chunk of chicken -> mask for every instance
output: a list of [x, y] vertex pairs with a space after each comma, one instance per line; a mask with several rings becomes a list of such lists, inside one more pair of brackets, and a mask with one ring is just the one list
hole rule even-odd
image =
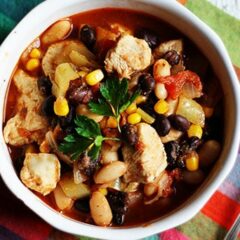
[[142, 70], [146, 68], [150, 65], [151, 61], [151, 50], [146, 41], [141, 39], [136, 38], [130, 35], [124, 35], [119, 39], [115, 48], [109, 50], [106, 57], [105, 62], [105, 67], [107, 72], [112, 72], [116, 71], [121, 79], [124, 77], [129, 78], [134, 72]]
[[171, 72], [173, 74], [175, 74], [181, 71], [185, 70], [185, 68], [184, 63], [182, 58], [183, 48], [183, 41], [180, 39], [176, 39], [178, 40], [172, 40], [161, 43], [159, 46], [154, 49], [153, 55], [155, 59], [159, 59], [163, 57], [167, 52], [173, 50], [177, 52], [181, 57], [181, 58], [178, 64], [173, 66], [172, 65]]
[[180, 181], [178, 180], [182, 179], [182, 174], [180, 169], [175, 169], [171, 171], [164, 170], [156, 180], [154, 183], [154, 184], [157, 188], [155, 193], [150, 196], [145, 196], [144, 203], [145, 205], [151, 204], [156, 201], [160, 199], [158, 198], [165, 198], [169, 197], [173, 192], [174, 194], [174, 184], [173, 186], [174, 181]]
[[22, 168], [20, 173], [20, 177], [22, 181], [27, 187], [40, 193], [44, 195], [48, 194], [56, 188], [57, 183], [60, 179], [60, 163], [57, 157], [53, 154], [41, 153], [37, 154], [33, 153], [27, 153], [25, 157], [24, 164]]
[[15, 146], [19, 146], [30, 143], [35, 142], [41, 143], [47, 131], [48, 124], [47, 119], [39, 114], [41, 105], [43, 101], [43, 98], [40, 93], [38, 89], [37, 82], [36, 78], [30, 76], [22, 70], [18, 70], [15, 74], [13, 78], [15, 84], [20, 94], [20, 96], [17, 101], [17, 107], [16, 105], [17, 114], [13, 118], [9, 119], [4, 129], [4, 138], [6, 142], [10, 144]]
[[124, 146], [122, 150], [124, 160], [127, 164], [127, 171], [124, 177], [126, 182], [137, 182], [144, 183], [153, 182], [167, 166], [167, 159], [165, 150], [163, 145], [157, 133], [154, 128], [149, 125], [145, 123], [138, 123], [137, 126], [138, 141], [137, 146], [137, 150], [132, 147], [128, 146]]
[[81, 54], [85, 56], [88, 60], [93, 61], [96, 59], [95, 55], [86, 48], [84, 44], [79, 41], [67, 40], [63, 40], [65, 41], [58, 42], [51, 45], [49, 47], [43, 58], [42, 63], [42, 68], [46, 76], [49, 76], [52, 81], [54, 80], [55, 70], [58, 65], [62, 63], [67, 63], [72, 62], [70, 58], [70, 54], [74, 51]]

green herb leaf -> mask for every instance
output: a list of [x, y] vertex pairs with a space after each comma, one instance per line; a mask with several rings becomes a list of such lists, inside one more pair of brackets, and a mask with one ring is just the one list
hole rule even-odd
[[69, 134], [71, 135], [67, 135], [64, 139], [65, 141], [71, 143], [76, 141], [76, 139], [73, 135]]
[[96, 160], [94, 159], [98, 159], [100, 152], [101, 146], [98, 146], [94, 145], [88, 153], [88, 155], [90, 158]]
[[136, 91], [135, 91], [128, 101], [125, 102], [121, 107], [119, 111], [120, 113], [124, 112], [135, 99], [140, 95], [140, 91], [138, 90]]
[[72, 159], [75, 160], [92, 144], [92, 141], [88, 139], [84, 138], [81, 138], [75, 137], [75, 140], [70, 142], [67, 142], [66, 139], [69, 139], [69, 136], [74, 136], [72, 135], [68, 135], [64, 140], [66, 141], [62, 143], [61, 143], [59, 147], [59, 150], [64, 153], [67, 154], [69, 154]]
[[77, 126], [76, 130], [79, 135], [86, 138], [91, 138], [91, 139], [96, 137], [102, 134], [101, 133], [99, 126], [94, 120], [90, 119], [85, 116], [81, 115], [79, 115], [79, 117], [78, 115], [74, 121]]
[[88, 105], [91, 112], [92, 111], [94, 113], [105, 116], [114, 116], [112, 110], [111, 106], [104, 100], [102, 99], [98, 99], [98, 103], [97, 103], [90, 101]]
[[100, 151], [102, 144], [103, 140], [120, 140], [116, 138], [104, 138], [101, 133], [100, 127], [99, 126], [94, 120], [90, 119], [85, 116], [79, 115], [74, 119], [76, 133], [67, 135], [64, 139], [64, 142], [60, 143], [59, 150], [64, 153], [70, 155], [71, 159], [74, 160], [78, 159], [80, 155], [85, 151], [92, 160], [96, 160], [99, 156]]
[[[135, 91], [132, 95], [133, 96], [129, 96], [128, 91], [128, 80], [125, 78], [120, 81], [120, 80], [116, 78], [111, 78], [106, 79], [106, 81], [101, 85], [100, 90], [100, 92], [103, 98], [98, 99], [98, 103], [90, 102], [88, 105], [91, 111], [97, 114], [108, 116], [114, 116], [117, 120], [119, 126], [120, 115], [136, 98], [140, 93], [139, 91]], [[119, 129], [120, 131], [120, 126]]]
[[97, 136], [94, 142], [95, 145], [99, 147], [100, 146], [101, 146], [104, 139], [103, 136], [99, 135], [100, 136]]

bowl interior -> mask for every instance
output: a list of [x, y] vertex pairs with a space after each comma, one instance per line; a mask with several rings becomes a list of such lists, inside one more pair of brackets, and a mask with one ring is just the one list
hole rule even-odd
[[5, 95], [8, 85], [9, 80], [20, 55], [29, 44], [37, 37], [50, 25], [57, 20], [83, 11], [106, 7], [119, 7], [142, 11], [158, 17], [171, 24], [195, 43], [208, 59], [220, 81], [224, 94], [224, 105], [229, 107], [225, 107], [225, 118], [224, 140], [222, 153], [214, 168], [209, 176], [204, 183], [191, 198], [175, 211], [146, 227], [141, 226], [134, 228], [128, 228], [124, 231], [117, 229], [106, 229], [81, 223], [61, 215], [49, 207], [24, 186], [18, 178], [13, 167], [8, 151], [1, 131], [0, 138], [0, 151], [2, 156], [4, 156], [4, 161], [0, 166], [0, 172], [5, 182], [14, 194], [39, 215], [48, 222], [58, 228], [71, 233], [93, 237], [112, 239], [132, 239], [141, 238], [162, 231], [180, 224], [186, 221], [195, 215], [223, 180], [233, 165], [239, 137], [236, 132], [240, 132], [236, 125], [239, 108], [236, 91], [236, 80], [230, 60], [222, 43], [214, 33], [183, 7], [174, 1], [156, 0], [151, 0], [147, 1], [141, 0], [123, 0], [119, 1], [109, 0], [72, 0], [64, 1], [53, 0], [45, 2], [35, 9], [16, 27], [3, 44], [0, 50], [0, 89], [1, 93], [0, 102], [0, 123], [2, 128]]

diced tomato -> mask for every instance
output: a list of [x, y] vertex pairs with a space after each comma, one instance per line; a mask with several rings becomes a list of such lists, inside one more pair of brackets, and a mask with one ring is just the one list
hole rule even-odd
[[179, 97], [179, 95], [181, 95], [182, 90], [185, 83], [191, 83], [195, 87], [197, 91], [202, 92], [202, 84], [199, 76], [195, 73], [191, 71], [187, 70], [185, 71], [181, 71], [174, 75], [163, 77], [158, 78], [157, 81], [165, 84], [165, 86], [168, 92], [168, 96], [173, 99], [175, 99]]

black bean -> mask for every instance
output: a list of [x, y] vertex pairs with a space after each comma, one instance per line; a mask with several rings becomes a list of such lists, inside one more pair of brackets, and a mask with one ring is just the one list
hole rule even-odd
[[169, 50], [171, 51], [166, 52], [164, 56], [162, 57], [165, 59], [169, 62], [169, 64], [173, 66], [178, 64], [179, 63], [181, 58], [179, 54], [174, 50]]
[[148, 29], [142, 28], [140, 29], [136, 32], [136, 37], [143, 39], [148, 43], [149, 47], [153, 49], [154, 48], [156, 47], [159, 41], [158, 36], [152, 31]]
[[93, 94], [90, 88], [86, 86], [80, 86], [78, 87], [70, 87], [67, 94], [68, 96], [69, 101], [73, 104], [77, 105], [81, 103], [87, 104], [85, 103], [87, 103], [93, 98]]
[[52, 95], [48, 97], [43, 101], [41, 108], [41, 112], [42, 110], [43, 115], [50, 117], [54, 115], [54, 111], [53, 106], [56, 99], [55, 96]]
[[81, 28], [80, 33], [80, 39], [87, 47], [91, 49], [94, 45], [96, 41], [96, 34], [95, 29], [94, 29], [90, 26], [89, 25], [85, 25]]
[[178, 142], [174, 141], [171, 141], [165, 144], [164, 145], [165, 150], [167, 155], [167, 159], [168, 163], [173, 164], [177, 160], [179, 152], [179, 146]]
[[113, 220], [112, 220], [114, 224], [118, 225], [122, 225], [124, 222], [125, 218], [125, 214], [123, 213], [116, 213], [114, 214], [113, 215]]
[[156, 130], [158, 132], [159, 136], [165, 136], [170, 132], [171, 126], [170, 122], [166, 116], [162, 114], [159, 114], [156, 118], [155, 122], [154, 122], [153, 126]]
[[74, 107], [70, 105], [69, 108], [69, 112], [67, 116], [63, 117], [59, 117], [59, 121], [60, 125], [63, 129], [65, 129], [71, 125], [72, 125], [75, 115], [75, 109]]
[[137, 130], [135, 126], [130, 124], [125, 124], [123, 127], [122, 125], [121, 132], [123, 140], [130, 144], [132, 146], [134, 146], [137, 142], [138, 141]]
[[139, 107], [149, 114], [150, 115], [155, 118], [156, 118], [157, 115], [155, 111], [154, 110], [154, 106], [159, 99], [157, 99], [153, 91], [148, 97], [146, 102], [139, 104]]
[[47, 96], [51, 95], [52, 88], [52, 84], [49, 78], [50, 77], [42, 76], [39, 79], [38, 77], [37, 86], [38, 84], [38, 88], [41, 93], [42, 94], [46, 96]]
[[197, 150], [197, 149], [200, 145], [201, 144], [201, 140], [199, 138], [195, 137], [192, 137], [188, 139], [183, 139], [179, 144], [180, 147], [179, 148], [178, 159], [177, 164], [179, 168], [183, 168], [185, 164], [184, 165], [184, 160], [188, 154], [192, 152], [193, 151]]
[[188, 139], [189, 145], [189, 146], [191, 150], [192, 151], [196, 150], [198, 148], [202, 142], [198, 137], [192, 137]]
[[181, 169], [185, 168], [185, 164], [183, 160], [181, 149], [181, 147], [177, 141], [172, 141], [165, 144], [164, 145], [165, 150], [167, 155], [167, 159], [168, 165], [167, 169], [172, 170], [176, 168], [180, 168]]
[[176, 168], [184, 169], [185, 167], [185, 163], [182, 159], [178, 159], [175, 163]]
[[149, 73], [145, 73], [143, 74], [139, 77], [138, 84], [139, 87], [142, 95], [147, 96], [153, 91], [155, 85], [155, 81], [153, 77]]
[[112, 189], [108, 189], [107, 199], [111, 208], [113, 215], [113, 222], [118, 225], [122, 225], [124, 222], [125, 216], [128, 209], [128, 202], [127, 193], [120, 191], [119, 191]]
[[188, 130], [190, 126], [190, 122], [184, 117], [180, 115], [174, 114], [173, 114], [168, 117], [168, 118], [170, 122], [172, 127], [177, 130], [182, 131], [184, 132]]
[[89, 200], [88, 196], [87, 198], [79, 199], [74, 202], [74, 208], [79, 211], [85, 213], [89, 213], [90, 211]]

